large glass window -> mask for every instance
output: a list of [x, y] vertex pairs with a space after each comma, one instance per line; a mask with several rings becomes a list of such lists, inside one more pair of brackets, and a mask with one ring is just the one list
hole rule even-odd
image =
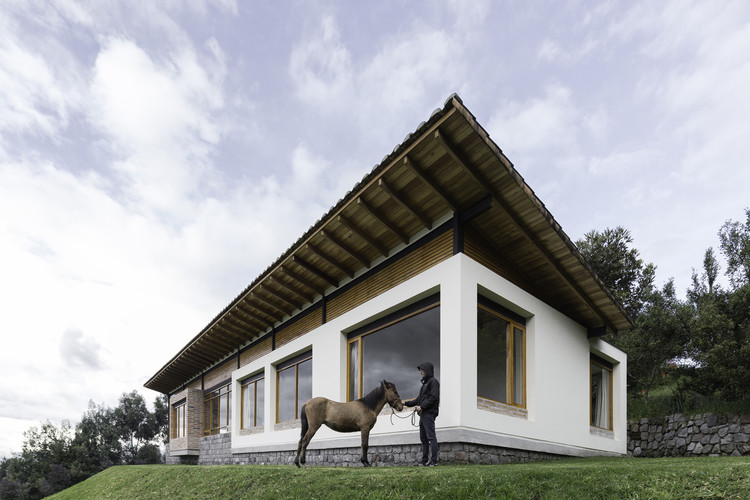
[[592, 360], [590, 362], [590, 393], [591, 397], [590, 410], [590, 425], [596, 427], [607, 430], [612, 430], [612, 372], [611, 365], [604, 362], [599, 362]]
[[403, 399], [411, 399], [417, 397], [421, 385], [416, 366], [428, 360], [434, 364], [436, 378], [440, 378], [440, 317], [439, 296], [435, 295], [356, 331], [349, 335], [348, 352], [348, 397], [349, 401], [358, 399], [378, 386], [381, 380], [385, 379], [395, 384]]
[[262, 373], [242, 382], [241, 387], [241, 429], [250, 429], [254, 427], [262, 426], [264, 422], [264, 378]]
[[277, 368], [277, 423], [291, 421], [298, 419], [301, 406], [308, 400], [312, 398], [312, 351], [308, 352], [281, 364]]
[[209, 391], [204, 394], [204, 435], [219, 434], [231, 431], [231, 389], [229, 383], [213, 390]]
[[491, 307], [481, 303], [478, 307], [478, 339], [477, 360], [478, 378], [477, 395], [482, 398], [519, 407], [525, 407], [525, 326], [520, 318], [511, 318], [512, 314], [499, 312], [500, 306]]
[[186, 436], [186, 402], [184, 401], [180, 403], [173, 406], [172, 415], [172, 437], [177, 438]]

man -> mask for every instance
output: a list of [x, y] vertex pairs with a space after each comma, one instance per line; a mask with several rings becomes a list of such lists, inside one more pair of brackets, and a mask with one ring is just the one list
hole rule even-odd
[[435, 420], [438, 414], [440, 397], [440, 385], [438, 380], [434, 376], [434, 366], [429, 361], [421, 364], [417, 367], [420, 373], [422, 385], [416, 399], [404, 402], [404, 407], [416, 407], [416, 411], [420, 416], [420, 438], [422, 445], [422, 459], [419, 465], [426, 466], [433, 466], [437, 465], [438, 457], [438, 445], [435, 430]]

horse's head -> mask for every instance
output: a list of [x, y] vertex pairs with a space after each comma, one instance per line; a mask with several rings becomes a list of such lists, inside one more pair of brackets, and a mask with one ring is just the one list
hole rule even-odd
[[397, 390], [394, 384], [383, 379], [382, 383], [385, 391], [385, 397], [387, 402], [391, 407], [397, 411], [403, 411], [403, 403]]

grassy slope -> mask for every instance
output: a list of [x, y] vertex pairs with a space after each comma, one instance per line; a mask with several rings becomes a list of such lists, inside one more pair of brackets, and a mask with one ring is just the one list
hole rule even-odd
[[298, 470], [292, 466], [123, 466], [111, 468], [50, 498], [57, 499], [83, 499], [214, 498], [229, 499], [252, 498], [523, 498], [750, 498], [750, 457], [724, 457], [718, 458], [630, 459], [571, 459], [499, 466], [441, 466], [433, 468], [402, 467], [358, 468], [310, 467]]

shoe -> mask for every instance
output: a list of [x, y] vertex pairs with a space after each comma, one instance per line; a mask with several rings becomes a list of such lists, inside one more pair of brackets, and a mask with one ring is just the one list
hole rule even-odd
[[426, 466], [437, 466], [437, 463], [431, 462], [429, 463], [427, 463]]
[[429, 465], [426, 463], [416, 463], [418, 464], [414, 464], [414, 466], [423, 467]]

